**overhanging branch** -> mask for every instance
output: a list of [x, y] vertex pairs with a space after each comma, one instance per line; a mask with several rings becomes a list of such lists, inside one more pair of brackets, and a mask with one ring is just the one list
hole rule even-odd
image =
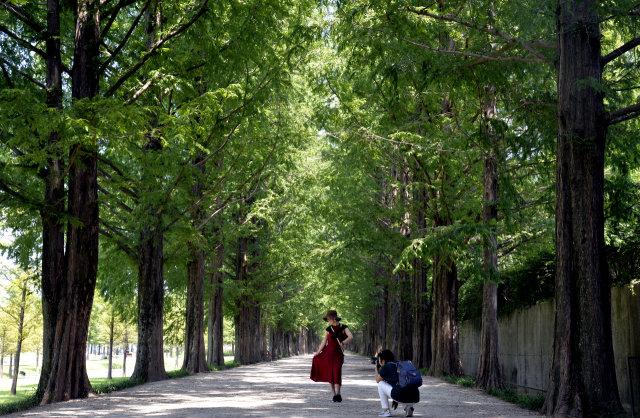
[[132, 67], [105, 93], [105, 97], [111, 97], [118, 89], [123, 84], [145, 64], [147, 60], [153, 56], [157, 50], [165, 44], [169, 40], [177, 36], [188, 29], [190, 27], [207, 11], [207, 5], [209, 0], [205, 0], [204, 3], [194, 17], [188, 22], [165, 35], [152, 46], [148, 52], [144, 54], [142, 58]]
[[613, 51], [602, 58], [602, 65], [603, 67], [610, 62], [624, 54], [630, 50], [640, 45], [640, 37], [638, 37], [621, 46]]
[[609, 113], [606, 117], [607, 125], [611, 125], [626, 121], [636, 117], [640, 114], [640, 103]]

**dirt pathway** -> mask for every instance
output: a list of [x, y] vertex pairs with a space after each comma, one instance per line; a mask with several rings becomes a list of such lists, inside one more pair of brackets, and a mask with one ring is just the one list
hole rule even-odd
[[[373, 367], [365, 357], [348, 355], [343, 370], [343, 403], [333, 403], [329, 385], [325, 383], [315, 383], [309, 379], [312, 355], [289, 358], [270, 363], [261, 363], [221, 372], [206, 373], [184, 378], [148, 384], [92, 398], [39, 407], [25, 412], [8, 415], [4, 417], [97, 417], [120, 418], [156, 417], [167, 418], [235, 417], [376, 417], [381, 410], [374, 375]], [[420, 388], [421, 402], [415, 406], [415, 417], [489, 417], [512, 418], [530, 417], [537, 414], [502, 401], [481, 391], [452, 385], [435, 378], [424, 378], [424, 385]], [[401, 418], [405, 414], [399, 409], [391, 414]]]

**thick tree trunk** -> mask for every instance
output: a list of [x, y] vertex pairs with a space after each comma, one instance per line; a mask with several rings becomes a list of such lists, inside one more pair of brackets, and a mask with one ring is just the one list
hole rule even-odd
[[431, 376], [454, 375], [464, 375], [459, 352], [457, 317], [458, 301], [458, 291], [457, 268], [455, 262], [449, 254], [444, 252], [434, 256], [433, 269], [433, 326], [432, 349], [432, 364], [429, 372]]
[[210, 292], [209, 309], [208, 338], [208, 349], [207, 365], [212, 366], [225, 367], [224, 359], [223, 336], [224, 321], [223, 312], [223, 292], [222, 279], [223, 277], [222, 266], [224, 254], [224, 247], [221, 241], [218, 245], [215, 266], [210, 278], [210, 284], [211, 288]]
[[[93, 393], [86, 371], [85, 354], [90, 316], [97, 275], [98, 251], [98, 225], [99, 217], [97, 199], [97, 160], [96, 149], [95, 145], [78, 145], [75, 151], [70, 151], [71, 166], [68, 195], [68, 214], [79, 222], [69, 223], [67, 227], [64, 279], [57, 283], [54, 290], [58, 296], [57, 316], [53, 341], [53, 358], [48, 379], [41, 404], [83, 397], [87, 393]], [[96, 71], [98, 64], [100, 33], [99, 11], [94, 1], [85, 0], [77, 3], [74, 60], [72, 75], [73, 82], [71, 92], [74, 99], [92, 98], [98, 92], [98, 79]]]
[[[497, 177], [496, 158], [491, 146], [484, 163], [483, 224], [491, 231], [485, 245], [484, 254], [485, 272], [488, 278], [483, 285], [482, 325], [480, 350], [476, 388], [483, 388], [487, 387], [500, 388], [504, 387], [501, 371], [498, 340], [497, 301], [497, 287], [495, 283], [497, 279], [498, 260], [497, 253], [497, 229], [495, 225], [497, 218]], [[486, 86], [485, 91], [484, 117], [488, 120], [495, 117], [497, 113], [497, 105], [495, 95], [495, 86]], [[488, 123], [484, 131], [487, 136], [494, 135]], [[492, 144], [490, 138], [487, 143]]]
[[598, 7], [595, 0], [578, 1], [558, 0], [557, 55], [558, 127], [556, 177], [556, 306], [553, 361], [550, 372], [547, 396], [543, 410], [546, 414], [561, 417], [585, 417], [604, 407], [614, 411], [621, 410], [617, 384], [612, 343], [610, 279], [605, 252], [604, 229], [604, 158], [606, 135], [603, 96], [590, 85], [582, 85], [581, 81], [601, 82], [602, 70]]
[[182, 368], [192, 374], [207, 371], [204, 338], [204, 271], [205, 255], [203, 250], [192, 247], [192, 258], [187, 265], [188, 278], [185, 346], [184, 360]]
[[[184, 359], [182, 368], [192, 374], [207, 371], [204, 335], [204, 296], [205, 252], [199, 247], [198, 243], [190, 243], [190, 250], [191, 257], [187, 264], [188, 281], [187, 286], [186, 324], [185, 347]], [[192, 193], [196, 202], [203, 196], [201, 179], [197, 178], [192, 187]], [[194, 159], [194, 174], [204, 176], [205, 164], [198, 166], [205, 156], [201, 155]], [[192, 225], [196, 229], [202, 220], [202, 211], [199, 206], [193, 214]]]
[[110, 325], [109, 342], [108, 365], [108, 372], [107, 379], [112, 379], [113, 361], [113, 351], [114, 329], [114, 315], [112, 310], [111, 317]]
[[[148, 382], [163, 380], [167, 379], [164, 362], [163, 331], [163, 312], [164, 290], [163, 261], [164, 260], [162, 222], [157, 205], [152, 202], [146, 208], [146, 219], [151, 223], [142, 224], [137, 251], [138, 255], [138, 344], [135, 368], [131, 376], [131, 380], [138, 379]], [[147, 185], [149, 193], [160, 184], [159, 174], [154, 164], [154, 154], [162, 152], [162, 141], [150, 135], [149, 139], [143, 150], [145, 157], [142, 174], [142, 184]], [[161, 24], [161, 15], [158, 8], [154, 6], [147, 8], [145, 15], [146, 22], [145, 29], [145, 34], [147, 38], [147, 49], [151, 48], [155, 41], [156, 27]], [[151, 123], [152, 127], [157, 126], [157, 120], [154, 116]]]
[[431, 364], [431, 319], [430, 314], [431, 309], [427, 292], [427, 269], [424, 265], [424, 261], [420, 258], [415, 258], [414, 263], [413, 293], [414, 313], [413, 340], [413, 363], [418, 368], [429, 368]]
[[238, 312], [234, 317], [236, 349], [234, 355], [234, 361], [244, 365], [249, 364], [250, 360], [250, 354], [249, 350], [250, 344], [250, 313], [248, 295], [246, 295], [247, 257], [247, 252], [248, 240], [244, 237], [238, 238], [236, 256], [236, 280], [241, 290], [241, 295], [236, 302]]
[[[37, 392], [38, 396], [43, 396], [50, 377], [53, 363], [55, 339], [55, 326], [58, 316], [58, 307], [60, 295], [59, 289], [64, 283], [64, 224], [60, 222], [61, 214], [65, 212], [64, 189], [64, 180], [62, 176], [64, 168], [59, 154], [55, 153], [50, 156], [47, 169], [44, 173], [45, 193], [45, 207], [41, 212], [43, 234], [41, 275], [43, 322], [43, 362]], [[47, 106], [53, 109], [60, 109], [62, 102], [62, 65], [60, 49], [60, 13], [59, 0], [47, 0], [47, 11], [46, 54], [45, 62], [46, 68]], [[49, 145], [54, 150], [59, 140], [58, 132], [52, 132], [49, 139]]]
[[147, 382], [163, 380], [168, 378], [165, 370], [163, 344], [163, 310], [164, 288], [163, 265], [163, 244], [161, 226], [158, 221], [154, 228], [145, 227], [141, 233], [138, 249], [138, 343], [135, 367], [130, 379], [141, 379]]

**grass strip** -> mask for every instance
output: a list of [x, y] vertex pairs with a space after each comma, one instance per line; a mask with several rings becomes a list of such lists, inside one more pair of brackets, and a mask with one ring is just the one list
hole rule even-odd
[[[23, 411], [34, 407], [38, 405], [40, 400], [35, 392], [37, 384], [26, 390], [19, 391], [14, 400], [4, 403], [0, 402], [0, 415]], [[113, 392], [137, 386], [146, 383], [141, 379], [136, 379], [132, 380], [126, 377], [112, 379], [100, 378], [90, 379], [94, 392], [99, 395]], [[185, 377], [190, 375], [188, 371], [181, 369], [166, 372], [170, 380], [173, 379]], [[242, 365], [234, 361], [226, 361], [225, 365], [227, 369], [231, 369]], [[221, 368], [209, 367], [209, 371], [214, 371], [221, 370]]]
[[[523, 408], [538, 411], [542, 408], [545, 400], [545, 395], [541, 394], [534, 396], [520, 393], [511, 388], [497, 389], [490, 387], [483, 389], [487, 394], [497, 397], [507, 402], [515, 404]], [[475, 379], [467, 376], [456, 376], [451, 375], [441, 377], [441, 379], [449, 383], [472, 388], [475, 386]], [[419, 370], [422, 375], [427, 375], [430, 369], [424, 368]], [[597, 416], [592, 418], [619, 418], [616, 416]]]
[[520, 393], [511, 388], [499, 389], [488, 387], [483, 390], [489, 394], [508, 402], [513, 403], [523, 408], [539, 411], [542, 407], [545, 401], [545, 395], [541, 394], [533, 396]]

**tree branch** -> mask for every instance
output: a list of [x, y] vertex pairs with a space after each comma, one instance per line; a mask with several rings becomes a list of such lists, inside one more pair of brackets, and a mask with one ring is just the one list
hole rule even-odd
[[0, 0], [0, 6], [4, 7], [4, 8], [18, 19], [24, 23], [37, 33], [43, 32], [46, 29], [36, 21], [22, 8], [14, 4], [10, 3]]
[[29, 42], [21, 38], [5, 26], [0, 24], [0, 31], [3, 32], [8, 36], [24, 46], [28, 49], [34, 52], [44, 58], [46, 57], [45, 52], [38, 48], [34, 46]]
[[438, 20], [450, 22], [454, 23], [489, 34], [493, 36], [502, 38], [510, 42], [514, 42], [520, 45], [531, 54], [546, 63], [552, 63], [550, 59], [542, 54], [539, 53], [533, 49], [533, 45], [536, 45], [537, 47], [554, 48], [552, 44], [540, 42], [535, 42], [534, 44], [530, 44], [509, 36], [497, 30], [477, 25], [452, 16], [446, 16], [434, 14], [429, 12], [424, 9], [417, 10], [410, 7], [405, 7], [398, 10], [410, 12], [415, 14], [432, 18]]
[[[380, 32], [397, 39], [415, 46], [426, 49], [430, 51], [447, 54], [471, 57], [481, 59], [488, 61], [514, 61], [534, 63], [553, 63], [547, 58], [527, 58], [515, 56], [499, 58], [475, 53], [471, 53], [453, 50], [435, 48], [406, 39], [400, 37], [394, 34], [382, 30], [364, 26], [354, 25], [356, 27], [373, 31]], [[522, 44], [515, 40], [512, 41]]]
[[139, 69], [143, 66], [146, 61], [165, 43], [169, 40], [177, 36], [188, 29], [190, 27], [209, 9], [205, 8], [210, 0], [204, 0], [204, 3], [194, 17], [188, 22], [177, 29], [168, 33], [155, 43], [151, 49], [132, 67], [105, 93], [105, 97], [109, 97], [114, 94], [117, 89]]
[[[137, 26], [142, 16], [152, 0], [147, 0], [144, 6], [139, 12], [134, 21], [131, 25], [128, 31], [120, 43], [116, 48], [111, 54], [111, 55], [100, 68], [98, 71], [98, 74], [102, 74], [107, 67], [127, 43], [132, 33]], [[111, 19], [106, 30], [110, 27], [113, 22]], [[117, 12], [110, 18], [115, 19]], [[125, 0], [121, 0], [119, 4], [125, 2]]]
[[0, 58], [0, 60], [4, 62], [7, 65], [14, 71], [18, 73], [33, 83], [46, 90], [46, 86], [42, 83], [34, 79], [34, 78], [18, 69], [10, 63], [5, 60]]
[[[155, 80], [162, 79], [168, 75], [157, 74], [153, 76], [137, 91], [134, 94], [124, 105], [129, 105], [136, 101], [144, 92], [150, 88]], [[181, 72], [186, 73], [204, 66], [208, 63], [203, 63], [191, 67]], [[182, 73], [172, 73], [171, 76], [177, 76]]]
[[2, 72], [7, 82], [10, 89], [14, 89], [14, 85], [5, 67], [2, 63], [0, 63], [0, 67], [2, 70]]
[[98, 228], [98, 232], [102, 235], [107, 237], [111, 239], [116, 245], [119, 248], [129, 256], [134, 262], [137, 261], [137, 256], [136, 254], [131, 248], [120, 242], [112, 235], [108, 232], [101, 228]]
[[[110, 17], [105, 26], [101, 31], [101, 38], [104, 39], [109, 31], [113, 23], [121, 10], [121, 9], [134, 3], [139, 0], [120, 0], [115, 6], [108, 10], [101, 13], [101, 18], [105, 19], [108, 15]], [[102, 3], [101, 6], [105, 6]]]
[[640, 45], [640, 37], [638, 37], [621, 46], [613, 51], [602, 58], [602, 67], [606, 66], [610, 62], [624, 54], [630, 50]]
[[640, 111], [640, 103], [612, 112], [608, 113], [606, 116], [607, 125], [611, 125], [629, 120], [637, 116]]

